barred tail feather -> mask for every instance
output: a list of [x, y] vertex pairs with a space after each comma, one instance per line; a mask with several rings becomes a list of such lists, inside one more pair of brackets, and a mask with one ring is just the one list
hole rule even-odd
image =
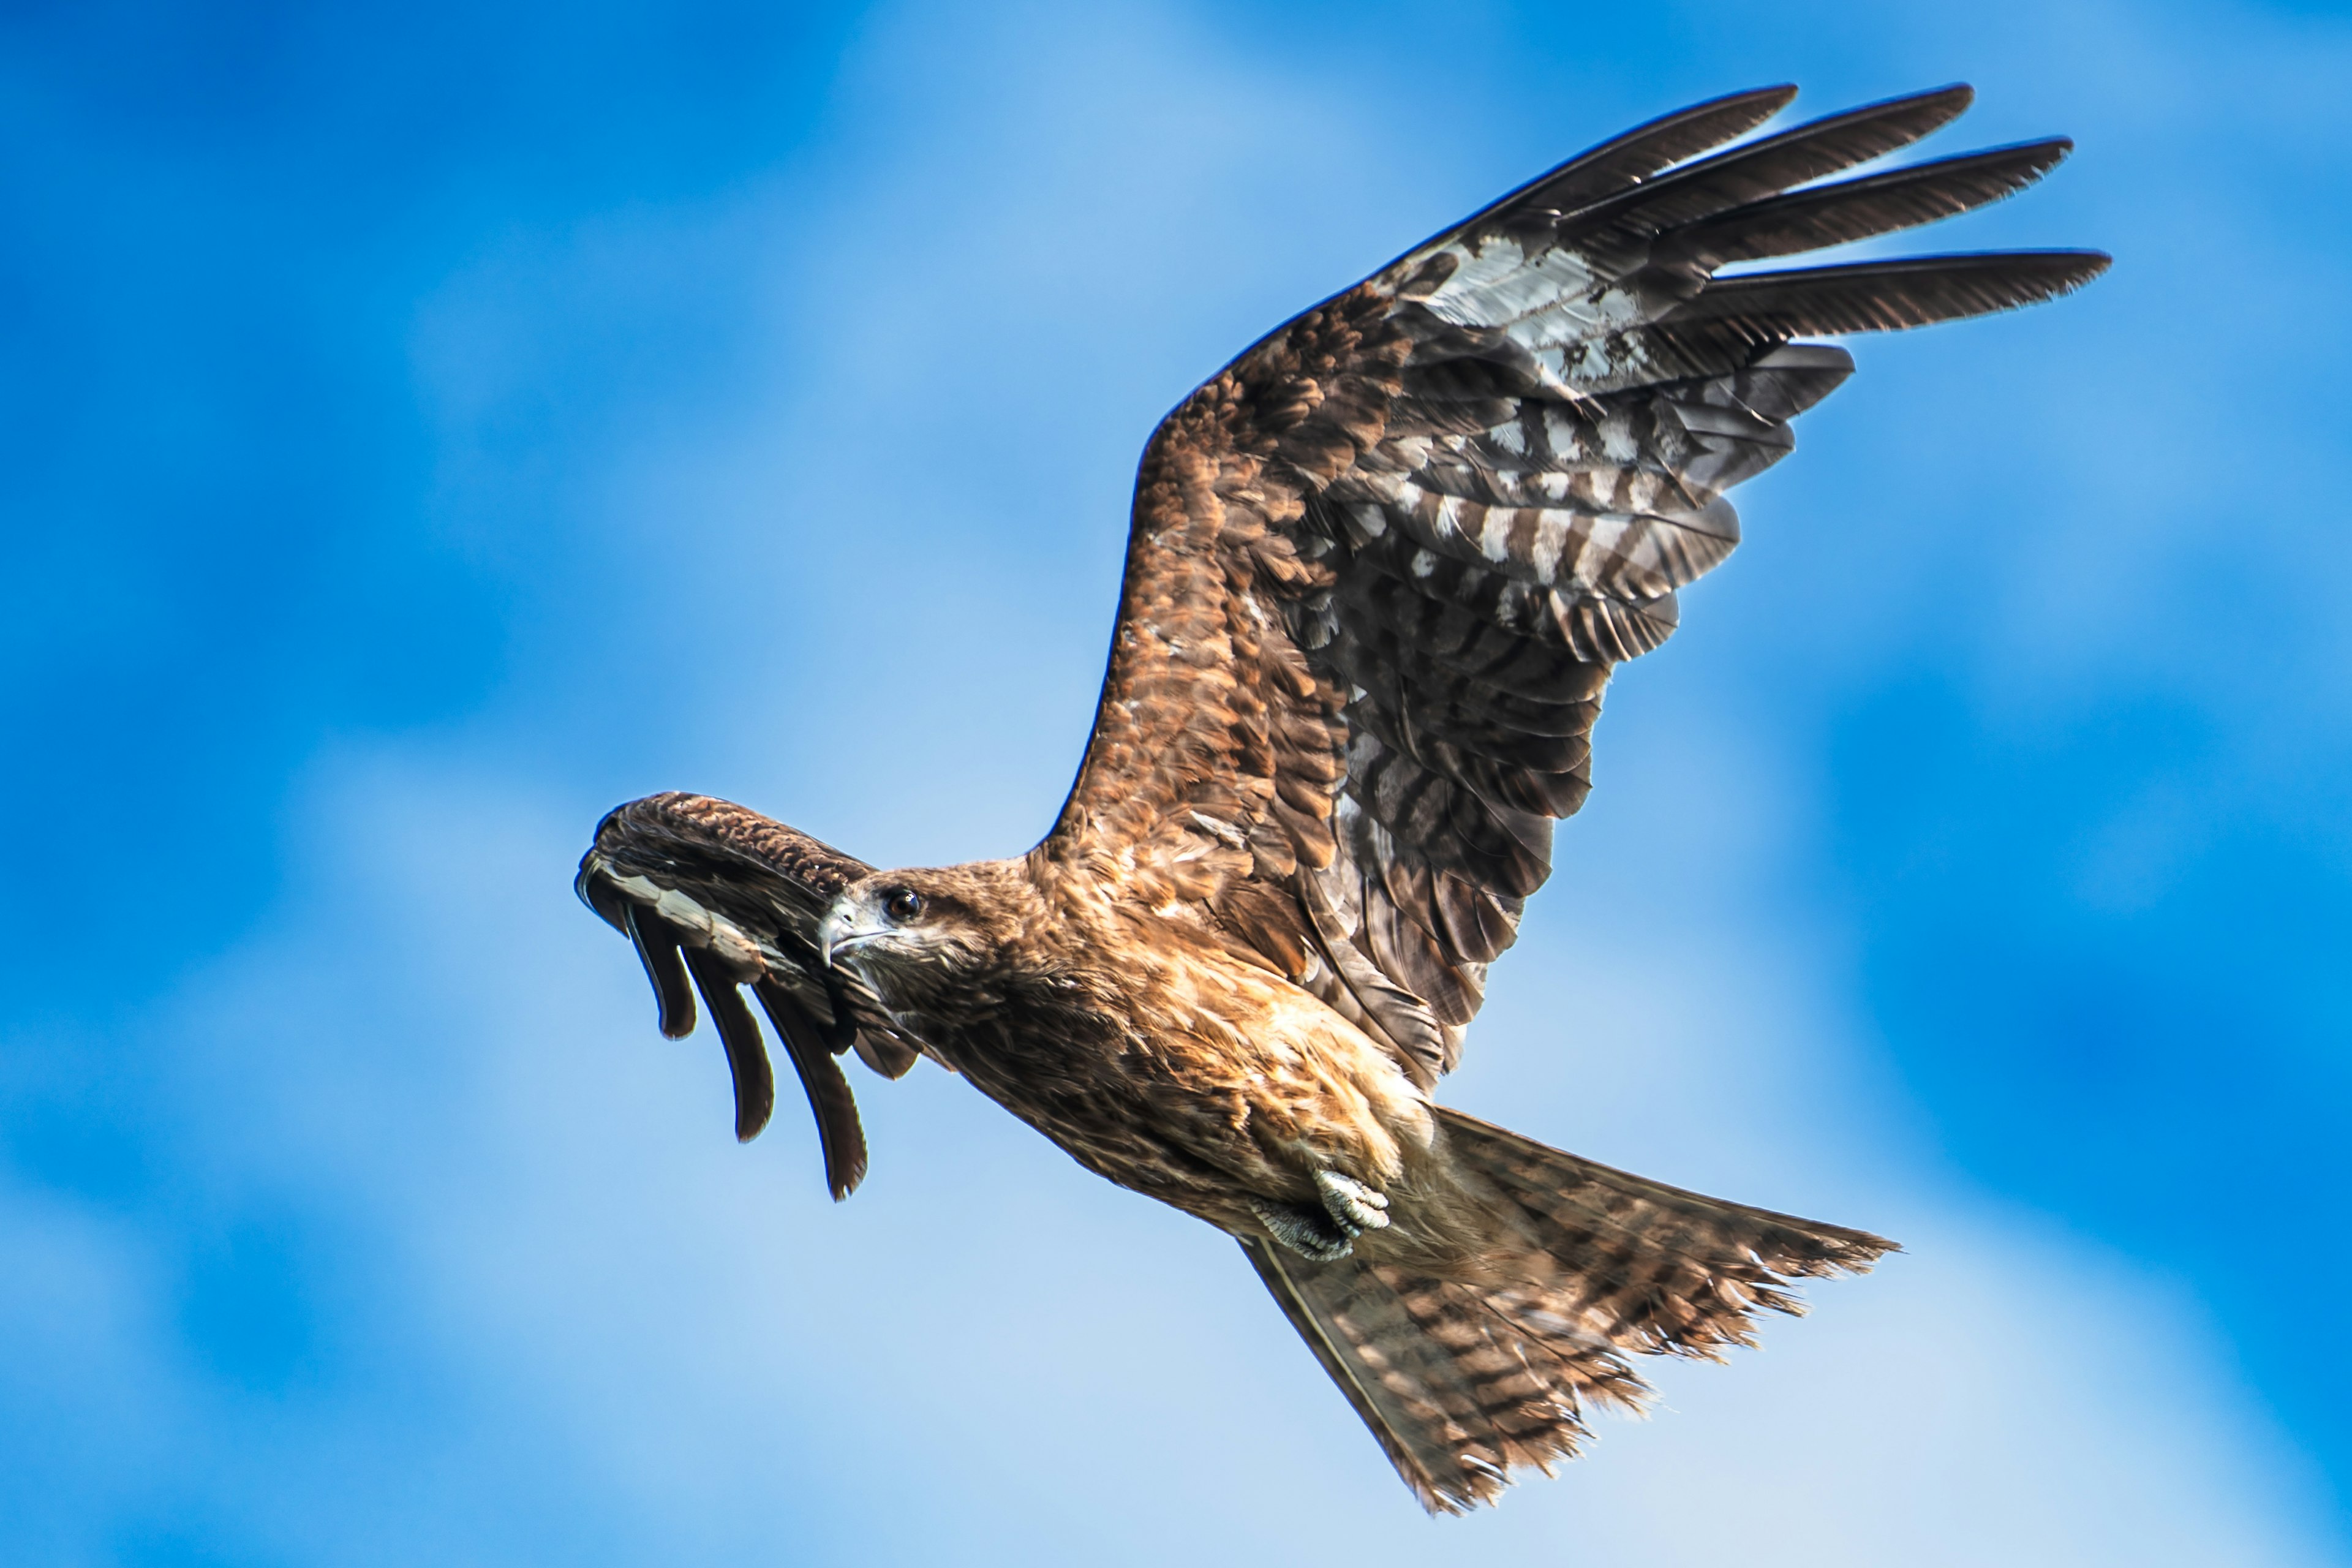
[[1596, 1164], [1452, 1110], [1439, 1110], [1456, 1164], [1491, 1192], [1496, 1234], [1517, 1283], [1439, 1278], [1410, 1266], [1356, 1256], [1318, 1264], [1257, 1238], [1240, 1243], [1264, 1282], [1424, 1507], [1434, 1514], [1496, 1500], [1514, 1469], [1573, 1458], [1590, 1435], [1583, 1415], [1592, 1406], [1638, 1410], [1650, 1391], [1625, 1359], [1629, 1352], [1718, 1357], [1726, 1345], [1753, 1343], [1755, 1310], [1802, 1311], [1785, 1287], [1790, 1279], [1865, 1269], [1895, 1244], [1871, 1235], [1703, 1196]]
[[1792, 1279], [1865, 1271], [1896, 1244], [1872, 1234], [1720, 1200], [1601, 1165], [1449, 1109], [1437, 1110], [1454, 1162], [1496, 1187], [1543, 1255], [1528, 1262], [1548, 1268], [1549, 1311], [1572, 1319], [1615, 1347], [1634, 1352], [1718, 1357], [1725, 1345], [1752, 1343], [1756, 1308], [1800, 1315], [1803, 1304], [1784, 1288]]
[[1475, 1503], [1496, 1501], [1516, 1468], [1533, 1466], [1549, 1473], [1556, 1461], [1573, 1458], [1589, 1434], [1582, 1416], [1587, 1403], [1637, 1410], [1647, 1389], [1611, 1349], [1550, 1334], [1533, 1318], [1524, 1295], [1422, 1276], [1410, 1269], [1351, 1258], [1318, 1264], [1261, 1239], [1244, 1237], [1240, 1244], [1277, 1302], [1382, 1447], [1402, 1479], [1430, 1513], [1461, 1513]]

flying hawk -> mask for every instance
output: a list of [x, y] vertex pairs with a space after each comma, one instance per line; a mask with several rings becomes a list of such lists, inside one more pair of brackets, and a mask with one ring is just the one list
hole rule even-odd
[[1918, 326], [2046, 300], [2093, 279], [2109, 258], [2079, 250], [1927, 256], [1783, 270], [1749, 265], [1945, 218], [2017, 192], [2059, 163], [2072, 143], [2055, 139], [1813, 184], [1911, 143], [1961, 113], [1973, 94], [1961, 85], [1850, 111], [1718, 151], [1788, 105], [1793, 88], [1745, 91], [1665, 116], [1569, 161], [1273, 331], [1182, 401], [1154, 432], [1140, 461], [1119, 612], [1093, 736], [1053, 832], [1018, 858], [885, 872], [736, 804], [676, 792], [623, 805], [601, 822], [577, 877], [581, 897], [636, 945], [669, 1037], [692, 1031], [698, 989], [731, 1063], [740, 1140], [768, 1121], [774, 1084], [748, 986], [807, 1091], [836, 1199], [860, 1182], [867, 1156], [840, 1054], [895, 1079], [926, 1055], [969, 1081], [1096, 1173], [1225, 1230], [1427, 1509], [1450, 1512], [1498, 1496], [1514, 1468], [1573, 1456], [1590, 1407], [1639, 1403], [1633, 1353], [1710, 1356], [1751, 1341], [1757, 1310], [1799, 1310], [1790, 1279], [1865, 1269], [1893, 1245], [1874, 1235], [1714, 1199], [1596, 1164], [1434, 1103], [1497, 958], [1549, 868], [1552, 826], [1586, 798], [1590, 734], [1613, 667], [1660, 646], [1676, 625], [1676, 592], [1726, 557], [1738, 535], [1727, 491], [1791, 449], [1790, 420], [1849, 375], [1845, 350], [1800, 338]]

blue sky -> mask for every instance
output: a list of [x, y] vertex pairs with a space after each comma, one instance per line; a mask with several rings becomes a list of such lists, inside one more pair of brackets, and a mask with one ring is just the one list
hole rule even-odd
[[[1315, 1562], [2342, 1563], [2352, 1380], [2333, 1348], [2352, 1282], [2327, 1235], [2347, 1184], [2352, 559], [2342, 509], [2352, 23], [2313, 8], [1994, 3], [1896, 16], [1863, 5], [1155, 6], [14, 6], [0, 23], [0, 486], [14, 569], [0, 574], [13, 885], [0, 924], [0, 1533], [12, 1563], [1192, 1563], [1241, 1543]], [[1688, 599], [1677, 640], [1622, 675], [1599, 735], [1598, 780], [1448, 1094], [1465, 1107], [1660, 1178], [1887, 1231], [1911, 1250], [1728, 1367], [1667, 1368], [1662, 1412], [1473, 1521], [1425, 1523], [1225, 1241], [1098, 1183], [941, 1073], [861, 1085], [876, 1174], [836, 1210], [796, 1119], [737, 1150], [717, 1045], [660, 1041], [627, 950], [572, 900], [569, 870], [598, 812], [656, 787], [728, 794], [886, 864], [1011, 853], [1045, 827], [1091, 717], [1136, 452], [1159, 414], [1255, 334], [1570, 151], [1685, 100], [1788, 79], [1811, 112], [1958, 79], [1981, 97], [1937, 151], [2066, 132], [2081, 150], [2048, 185], [1927, 243], [2102, 246], [2118, 265], [2085, 295], [2021, 316], [1857, 343], [1861, 374], [1801, 424], [1799, 456], [1741, 493], [1748, 543]]]

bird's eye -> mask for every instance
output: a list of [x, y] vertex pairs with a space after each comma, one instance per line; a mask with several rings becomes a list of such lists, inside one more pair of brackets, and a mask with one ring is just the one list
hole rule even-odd
[[892, 889], [886, 895], [883, 904], [884, 910], [893, 921], [905, 924], [919, 917], [926, 904], [922, 896], [910, 889], [898, 888]]

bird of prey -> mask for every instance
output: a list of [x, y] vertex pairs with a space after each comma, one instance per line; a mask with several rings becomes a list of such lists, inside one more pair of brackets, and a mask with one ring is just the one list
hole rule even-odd
[[1590, 735], [1612, 669], [1670, 636], [1679, 591], [1730, 553], [1738, 528], [1726, 492], [1791, 449], [1790, 421], [1851, 374], [1845, 349], [1804, 339], [1917, 326], [2050, 300], [2095, 278], [2109, 258], [2080, 249], [1919, 256], [1780, 269], [1753, 265], [1930, 222], [2011, 195], [2057, 165], [2072, 144], [2053, 139], [1828, 181], [1917, 141], [1963, 111], [1972, 93], [1955, 85], [1741, 141], [1794, 98], [1787, 86], [1738, 93], [1663, 117], [1564, 163], [1266, 335], [1180, 403], [1150, 437], [1136, 484], [1123, 586], [1095, 729], [1053, 831], [1024, 856], [940, 868], [880, 870], [737, 804], [677, 792], [625, 804], [601, 822], [577, 877], [583, 900], [635, 942], [670, 1037], [694, 1028], [698, 990], [732, 1065], [739, 1139], [761, 1131], [775, 1089], [750, 989], [807, 1091], [836, 1199], [860, 1181], [867, 1155], [840, 1055], [895, 1079], [929, 1056], [1099, 1173], [1227, 1232], [1426, 1509], [1456, 1512], [1579, 1449], [1589, 1410], [1643, 1399], [1633, 1354], [1710, 1356], [1750, 1341], [1758, 1310], [1797, 1311], [1792, 1279], [1864, 1269], [1894, 1244], [1871, 1234], [1720, 1200], [1596, 1164], [1436, 1103], [1497, 959], [1549, 868], [1552, 828], [1587, 796]]

